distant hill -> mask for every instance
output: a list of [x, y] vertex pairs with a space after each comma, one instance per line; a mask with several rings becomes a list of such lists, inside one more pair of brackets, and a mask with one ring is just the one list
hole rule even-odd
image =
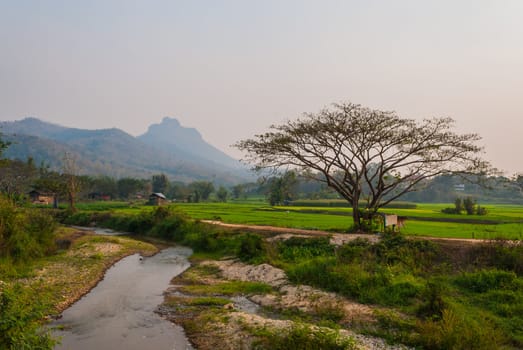
[[180, 125], [177, 119], [165, 117], [160, 124], [156, 124], [150, 125], [146, 133], [138, 137], [142, 141], [159, 149], [167, 149], [183, 158], [191, 159], [194, 163], [205, 164], [214, 163], [217, 165], [225, 165], [232, 168], [241, 168], [241, 163], [204, 141], [199, 132], [193, 128], [186, 128]]
[[[106, 175], [119, 178], [127, 176], [145, 178], [158, 173], [165, 173], [170, 179], [187, 182], [197, 180], [212, 180], [222, 184], [232, 184], [245, 181], [249, 176], [246, 170], [240, 170], [239, 162], [205, 142], [197, 130], [182, 127], [175, 119], [165, 118], [161, 124], [152, 125], [147, 133], [137, 138], [119, 129], [88, 130], [65, 127], [45, 122], [35, 118], [27, 118], [19, 121], [0, 122], [0, 131], [5, 139], [13, 143], [4, 154], [6, 158], [24, 160], [31, 155], [37, 164], [44, 163], [57, 170], [61, 168], [62, 161], [66, 153], [73, 155], [81, 173], [91, 175]], [[177, 139], [173, 142], [169, 137], [169, 131]]]

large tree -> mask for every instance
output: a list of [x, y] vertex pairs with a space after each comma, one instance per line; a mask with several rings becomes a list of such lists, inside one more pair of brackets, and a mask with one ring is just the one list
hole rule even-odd
[[62, 171], [62, 175], [64, 182], [65, 180], [64, 186], [67, 197], [69, 204], [69, 209], [74, 212], [76, 209], [76, 198], [80, 190], [82, 185], [81, 180], [78, 173], [79, 169], [77, 165], [75, 156], [70, 154], [71, 153], [66, 153], [63, 158]]
[[[234, 146], [248, 153], [246, 160], [254, 164], [256, 169], [279, 168], [285, 167], [302, 170], [310, 177], [325, 183], [349, 202], [352, 207], [355, 228], [361, 228], [362, 212], [371, 217], [382, 207], [406, 193], [415, 190], [424, 180], [441, 174], [456, 173], [476, 173], [485, 171], [490, 165], [477, 156], [483, 149], [475, 144], [481, 138], [475, 134], [458, 134], [452, 131], [453, 120], [449, 118], [434, 118], [421, 121], [402, 118], [395, 113], [371, 109], [350, 103], [341, 103], [314, 113], [304, 114], [301, 118], [290, 120], [281, 125], [273, 125], [270, 132], [258, 135], [253, 138], [240, 141]], [[364, 210], [360, 212], [359, 207], [361, 201], [365, 202]]]
[[212, 182], [204, 181], [195, 181], [188, 185], [192, 189], [193, 193], [193, 198], [192, 196], [191, 201], [195, 202], [199, 202], [201, 200], [207, 200], [212, 192], [214, 192], [214, 186]]

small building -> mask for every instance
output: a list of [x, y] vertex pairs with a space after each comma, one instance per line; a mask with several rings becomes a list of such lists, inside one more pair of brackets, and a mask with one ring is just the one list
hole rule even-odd
[[29, 192], [29, 195], [32, 203], [35, 204], [43, 204], [47, 205], [53, 203], [54, 203], [55, 194], [46, 192], [42, 192], [35, 190], [33, 190]]
[[149, 200], [148, 204], [151, 205], [161, 205], [166, 203], [167, 201], [167, 199], [164, 194], [160, 193], [153, 193], [149, 196]]
[[103, 193], [97, 192], [92, 192], [88, 194], [88, 198], [92, 200], [109, 201], [111, 200], [111, 195]]
[[383, 230], [386, 231], [388, 226], [392, 232], [399, 232], [401, 228], [405, 227], [405, 222], [408, 218], [403, 216], [398, 216], [394, 214], [388, 214], [378, 213], [378, 215], [382, 217], [383, 223]]

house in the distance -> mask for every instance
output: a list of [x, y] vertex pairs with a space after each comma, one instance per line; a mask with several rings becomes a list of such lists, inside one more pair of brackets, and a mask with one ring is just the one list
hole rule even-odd
[[29, 192], [29, 195], [32, 203], [35, 204], [43, 204], [47, 205], [53, 203], [55, 195], [52, 193], [42, 192], [35, 190], [33, 190]]
[[167, 203], [167, 199], [164, 194], [160, 193], [153, 193], [149, 196], [149, 200], [148, 204], [151, 205], [161, 205]]
[[88, 194], [88, 198], [92, 200], [109, 201], [111, 200], [111, 195], [103, 193], [97, 192], [92, 192]]

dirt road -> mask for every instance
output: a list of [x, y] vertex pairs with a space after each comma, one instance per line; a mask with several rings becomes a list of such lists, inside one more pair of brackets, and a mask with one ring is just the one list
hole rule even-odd
[[[275, 234], [284, 239], [291, 236], [316, 236], [320, 237], [325, 236], [330, 236], [332, 244], [340, 245], [352, 240], [359, 238], [367, 239], [372, 242], [376, 242], [380, 239], [380, 234], [348, 233], [341, 233], [315, 230], [311, 230], [270, 226], [224, 223], [220, 221], [210, 220], [203, 220], [201, 221], [209, 224], [238, 229], [242, 229], [260, 233]], [[408, 236], [410, 237], [420, 239], [424, 239], [443, 243], [468, 246], [488, 242], [490, 240], [476, 239], [452, 238], [429, 237], [419, 236]], [[521, 241], [512, 241], [516, 244], [521, 244]]]

